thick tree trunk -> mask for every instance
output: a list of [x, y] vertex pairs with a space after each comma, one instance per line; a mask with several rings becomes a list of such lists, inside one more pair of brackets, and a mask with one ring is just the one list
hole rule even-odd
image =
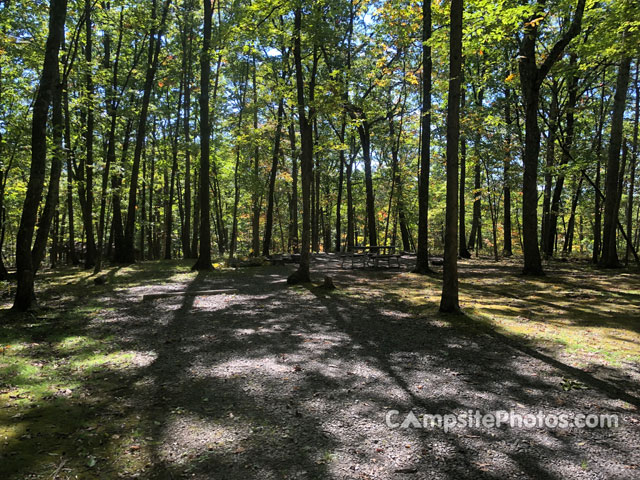
[[18, 232], [16, 245], [17, 287], [13, 308], [17, 310], [24, 311], [32, 307], [35, 299], [34, 286], [35, 272], [31, 250], [38, 209], [44, 185], [47, 150], [47, 120], [49, 107], [52, 100], [58, 79], [58, 54], [63, 39], [67, 5], [67, 0], [51, 0], [49, 16], [49, 31], [45, 49], [43, 68], [38, 91], [33, 106], [31, 141], [31, 161], [29, 179]]
[[599, 263], [601, 267], [614, 268], [621, 266], [617, 254], [616, 233], [620, 190], [618, 186], [620, 172], [619, 171], [620, 154], [623, 132], [623, 120], [630, 74], [630, 58], [624, 58], [621, 62], [619, 67], [616, 84], [616, 91], [614, 97], [613, 111], [611, 119], [611, 135], [609, 144], [604, 210], [604, 222], [602, 250], [602, 256]]
[[571, 40], [580, 32], [585, 4], [585, 0], [578, 0], [575, 14], [569, 28], [551, 48], [540, 66], [536, 63], [536, 42], [539, 32], [537, 18], [545, 12], [536, 11], [525, 22], [524, 34], [522, 38], [519, 54], [519, 69], [525, 116], [525, 145], [523, 157], [524, 170], [523, 177], [523, 190], [522, 223], [524, 263], [523, 273], [530, 275], [542, 275], [543, 271], [538, 243], [537, 226], [537, 215], [538, 199], [537, 194], [538, 160], [540, 148], [540, 132], [538, 124], [538, 113], [540, 90], [542, 82]]
[[462, 61], [462, 40], [463, 0], [452, 0], [450, 16], [450, 61], [447, 120], [446, 172], [447, 180], [446, 205], [445, 234], [443, 273], [443, 285], [440, 306], [440, 312], [456, 312], [460, 311], [458, 295], [457, 251], [458, 207], [458, 163], [460, 124], [459, 118], [460, 110], [460, 96]]

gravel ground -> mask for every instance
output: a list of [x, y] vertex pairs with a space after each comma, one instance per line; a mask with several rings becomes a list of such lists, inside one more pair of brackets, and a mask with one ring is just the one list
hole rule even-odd
[[[453, 327], [454, 317], [413, 315], [375, 298], [356, 298], [345, 294], [344, 288], [365, 279], [393, 279], [398, 269], [340, 269], [336, 257], [318, 256], [311, 270], [319, 283], [325, 273], [332, 276], [339, 289], [330, 292], [320, 287], [287, 287], [286, 278], [294, 266], [246, 268], [234, 273], [203, 274], [190, 284], [175, 282], [149, 284], [110, 293], [111, 310], [92, 326], [111, 331], [125, 349], [136, 352], [138, 367], [130, 388], [114, 400], [139, 412], [142, 422], [152, 426], [145, 434], [152, 451], [148, 468], [130, 476], [154, 479], [452, 479], [476, 478], [640, 479], [640, 418], [634, 405], [608, 396], [597, 388], [565, 390], [567, 373], [556, 364], [528, 354], [497, 337], [469, 328]], [[439, 428], [390, 428], [384, 421], [390, 410], [397, 410], [400, 422], [410, 410], [419, 415], [512, 410], [519, 414], [617, 414], [620, 424], [617, 428], [521, 428], [455, 427], [446, 432]], [[142, 301], [142, 295], [175, 291], [187, 294]], [[234, 289], [226, 294], [198, 293], [218, 289]]]

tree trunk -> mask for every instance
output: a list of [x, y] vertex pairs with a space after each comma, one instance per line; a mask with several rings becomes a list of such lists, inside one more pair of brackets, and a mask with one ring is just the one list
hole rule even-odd
[[[577, 95], [578, 79], [574, 72], [571, 70], [569, 81], [569, 96], [566, 108], [566, 128], [565, 137], [563, 142], [562, 157], [551, 202], [548, 222], [546, 232], [545, 230], [546, 239], [543, 243], [544, 247], [544, 252], [547, 257], [553, 256], [553, 247], [556, 242], [557, 232], [557, 223], [559, 214], [561, 198], [565, 179], [564, 168], [569, 162], [571, 155], [571, 151], [573, 147], [574, 129], [575, 124], [574, 119], [574, 112], [577, 101]], [[571, 54], [570, 69], [575, 69], [577, 59], [575, 54]]]
[[[295, 10], [294, 25], [294, 46], [293, 50], [296, 74], [296, 87], [301, 139], [302, 198], [303, 202], [302, 237], [299, 268], [287, 278], [287, 283], [292, 284], [310, 282], [310, 234], [311, 220], [310, 216], [311, 186], [313, 179], [313, 144], [312, 125], [306, 112], [301, 46], [301, 34], [302, 12], [300, 6]], [[315, 70], [310, 81], [310, 96], [312, 97], [313, 87], [315, 80]]]
[[[345, 156], [345, 152], [342, 147], [339, 152], [339, 171], [337, 195], [336, 206], [336, 219], [335, 224], [336, 228], [335, 245], [334, 251], [337, 253], [341, 251], [342, 234], [341, 225], [342, 218], [341, 215], [342, 199], [344, 179], [344, 172], [346, 160]], [[343, 146], [345, 143], [346, 118], [343, 113], [340, 135], [340, 140]]]
[[49, 107], [52, 100], [58, 79], [58, 54], [64, 35], [64, 25], [66, 16], [67, 0], [51, 0], [49, 15], [49, 31], [46, 43], [43, 67], [38, 90], [33, 106], [31, 141], [31, 161], [29, 179], [18, 232], [16, 246], [17, 288], [13, 308], [17, 310], [24, 311], [32, 307], [35, 299], [34, 284], [35, 272], [31, 249], [38, 210], [44, 185], [47, 150], [47, 120]]
[[628, 240], [625, 252], [625, 265], [628, 266], [633, 237], [632, 224], [634, 196], [635, 178], [638, 153], [638, 141], [640, 113], [640, 86], [638, 77], [640, 66], [636, 60], [636, 68], [634, 84], [635, 96], [635, 108], [633, 134], [632, 155], [631, 159], [629, 189], [627, 205], [627, 236]]
[[145, 142], [147, 126], [149, 105], [157, 69], [162, 37], [171, 0], [165, 0], [160, 23], [156, 32], [155, 21], [157, 16], [156, 5], [157, 0], [153, 0], [152, 15], [154, 22], [149, 35], [149, 47], [147, 59], [147, 66], [135, 145], [134, 155], [131, 173], [128, 205], [123, 248], [120, 252], [116, 250], [117, 260], [124, 263], [135, 263], [134, 237], [137, 200], [136, 202], [140, 163]]
[[93, 221], [93, 173], [94, 169], [93, 154], [94, 132], [94, 116], [93, 101], [94, 93], [92, 65], [92, 36], [93, 23], [91, 19], [92, 0], [85, 0], [85, 20], [86, 34], [85, 57], [87, 72], [85, 77], [87, 96], [86, 123], [85, 139], [86, 149], [84, 161], [80, 162], [79, 193], [86, 240], [84, 267], [88, 269], [95, 267], [96, 255], [96, 250]]
[[[431, 9], [431, 1], [423, 0], [422, 5], [423, 16], [422, 33], [422, 57], [423, 63], [422, 86], [421, 127], [420, 172], [418, 187], [418, 236], [416, 265], [413, 272], [423, 274], [430, 272], [429, 263], [428, 240], [429, 185], [430, 169], [431, 127], [431, 116], [432, 62], [430, 41], [432, 28]], [[460, 92], [457, 92], [455, 98], [460, 98]], [[456, 186], [458, 181], [456, 177]]]
[[541, 235], [540, 240], [542, 252], [546, 252], [546, 246], [547, 232], [549, 225], [551, 196], [553, 175], [552, 174], [555, 163], [555, 149], [558, 125], [559, 108], [558, 105], [558, 94], [559, 86], [557, 80], [553, 77], [551, 86], [552, 98], [548, 114], [549, 124], [545, 152], [544, 187], [542, 210]]
[[569, 222], [567, 228], [567, 234], [565, 238], [565, 242], [563, 248], [563, 253], [568, 253], [569, 255], [572, 251], [575, 226], [575, 219], [577, 207], [581, 193], [583, 178], [582, 174], [580, 176], [572, 202]]
[[505, 95], [505, 120], [507, 127], [506, 148], [503, 171], [503, 180], [504, 184], [503, 188], [504, 202], [504, 219], [503, 256], [508, 257], [512, 256], [512, 234], [511, 211], [510, 169], [511, 163], [511, 105], [510, 90], [506, 88]]
[[210, 72], [211, 67], [210, 56], [211, 33], [212, 27], [212, 2], [208, 0], [203, 0], [204, 13], [203, 36], [203, 44], [200, 57], [201, 77], [200, 112], [200, 171], [199, 176], [200, 180], [199, 193], [200, 227], [200, 245], [198, 258], [192, 269], [199, 271], [209, 271], [213, 270], [211, 255], [210, 201], [209, 186], [210, 164], [210, 137], [209, 106]]
[[291, 123], [289, 126], [289, 136], [291, 148], [292, 174], [291, 197], [291, 205], [290, 203], [291, 217], [289, 231], [289, 236], [291, 240], [292, 250], [295, 254], [299, 252], [298, 218], [298, 154], [296, 148], [296, 142], [295, 127], [293, 121], [293, 111], [291, 117]]
[[[46, 246], [53, 217], [57, 210], [59, 198], [59, 183], [62, 167], [63, 145], [63, 129], [64, 131], [62, 108], [62, 86], [58, 79], [53, 91], [52, 106], [53, 146], [49, 184], [44, 207], [41, 213], [35, 240], [32, 251], [33, 269], [36, 273], [46, 254]], [[55, 77], [59, 79], [59, 72]]]
[[263, 256], [268, 257], [270, 252], [270, 248], [272, 235], [274, 202], [275, 187], [277, 175], [278, 161], [280, 154], [280, 147], [281, 133], [284, 111], [284, 98], [281, 98], [278, 105], [276, 130], [275, 133], [271, 170], [269, 180], [266, 217], [265, 222], [265, 230], [263, 242], [263, 248], [262, 252]]
[[[466, 181], [466, 166], [467, 148], [466, 136], [461, 132], [460, 141], [460, 156], [459, 209], [459, 257], [468, 259], [472, 256], [468, 249], [466, 235], [466, 210], [465, 203]], [[466, 87], [463, 82], [461, 82], [462, 86], [461, 91], [461, 109], [463, 113], [466, 106]]]
[[619, 189], [618, 185], [620, 172], [619, 171], [620, 154], [623, 132], [623, 122], [627, 92], [630, 75], [630, 57], [622, 60], [619, 67], [616, 84], [616, 89], [611, 120], [611, 134], [608, 155], [604, 209], [604, 222], [602, 250], [602, 257], [598, 265], [608, 268], [615, 268], [621, 266], [617, 254], [616, 234], [619, 200]]
[[539, 67], [536, 60], [536, 43], [539, 33], [537, 20], [541, 13], [537, 11], [526, 20], [519, 53], [519, 69], [525, 116], [525, 146], [523, 156], [524, 171], [523, 176], [523, 190], [522, 223], [524, 262], [523, 274], [528, 275], [542, 275], [543, 271], [538, 243], [537, 226], [537, 214], [538, 200], [537, 193], [538, 159], [540, 148], [540, 132], [538, 124], [538, 112], [540, 89], [543, 81], [564, 50], [572, 39], [580, 32], [585, 3], [586, 0], [578, 0], [575, 14], [569, 28], [551, 48], [542, 63]]
[[459, 312], [457, 259], [458, 199], [458, 163], [460, 124], [459, 120], [460, 108], [462, 57], [463, 0], [452, 0], [450, 16], [450, 63], [448, 96], [447, 119], [446, 174], [447, 180], [446, 203], [445, 236], [443, 272], [443, 285], [440, 306], [440, 312]]
[[184, 258], [195, 258], [195, 252], [191, 250], [191, 145], [190, 128], [191, 106], [191, 88], [192, 74], [193, 14], [194, 6], [190, 0], [189, 2], [185, 2], [185, 25], [182, 40], [182, 49], [183, 53], [182, 62], [182, 71], [184, 75], [184, 131], [185, 153], [184, 201], [184, 222], [182, 226], [181, 238]]

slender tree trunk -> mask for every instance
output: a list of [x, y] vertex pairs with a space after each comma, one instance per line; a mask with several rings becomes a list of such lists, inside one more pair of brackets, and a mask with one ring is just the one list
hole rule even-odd
[[602, 149], [602, 144], [604, 121], [604, 117], [605, 75], [603, 72], [602, 87], [600, 98], [599, 114], [596, 121], [597, 127], [596, 155], [597, 159], [596, 165], [595, 188], [596, 191], [594, 205], [594, 241], [592, 263], [597, 264], [599, 260], [601, 252], [602, 228], [602, 207], [601, 198], [598, 193], [601, 183]]
[[98, 246], [94, 269], [94, 275], [101, 271], [104, 246], [105, 214], [106, 212], [107, 188], [111, 173], [111, 165], [115, 164], [116, 159], [115, 138], [117, 123], [117, 107], [116, 94], [118, 86], [118, 76], [119, 56], [122, 42], [124, 15], [123, 10], [121, 10], [119, 25], [119, 37], [114, 62], [112, 66], [110, 57], [111, 47], [111, 37], [108, 31], [104, 33], [104, 49], [105, 53], [104, 64], [105, 69], [112, 69], [113, 76], [111, 85], [107, 92], [107, 97], [106, 101], [107, 105], [106, 112], [107, 116], [110, 120], [107, 142], [107, 149], [105, 166], [103, 171], [100, 195], [100, 210], [98, 230]]
[[184, 76], [184, 131], [185, 153], [184, 201], [184, 222], [182, 228], [181, 238], [184, 258], [195, 258], [195, 252], [191, 248], [191, 140], [191, 130], [190, 126], [191, 114], [191, 96], [193, 37], [193, 14], [194, 6], [192, 1], [185, 2], [185, 27], [183, 35], [182, 47], [183, 51], [182, 65], [182, 69]]
[[640, 68], [639, 60], [636, 60], [636, 68], [634, 84], [635, 96], [635, 107], [633, 133], [632, 158], [631, 156], [629, 189], [627, 207], [627, 237], [628, 239], [625, 252], [625, 265], [628, 266], [630, 253], [633, 240], [632, 221], [633, 213], [634, 193], [636, 168], [638, 155], [638, 143], [640, 112], [640, 86], [638, 76]]
[[[120, 169], [115, 168], [111, 179], [112, 189], [112, 206], [113, 214], [112, 219], [113, 237], [115, 249], [114, 257], [116, 261], [122, 261], [118, 257], [118, 251], [122, 251], [124, 247], [124, 229], [123, 225], [121, 200], [122, 176]], [[123, 165], [128, 153], [129, 148], [131, 141], [131, 135], [133, 128], [133, 121], [130, 117], [126, 124], [120, 163]]]
[[91, 19], [92, 0], [85, 0], [85, 21], [86, 33], [85, 60], [87, 64], [86, 84], [87, 96], [86, 125], [85, 139], [86, 145], [86, 153], [84, 162], [81, 162], [82, 173], [82, 180], [79, 185], [80, 187], [80, 196], [86, 240], [86, 247], [84, 268], [94, 268], [96, 257], [96, 250], [93, 221], [93, 175], [94, 167], [93, 154], [94, 132], [94, 111], [93, 104], [94, 92], [92, 66], [92, 37], [93, 23]]
[[172, 258], [172, 242], [173, 220], [173, 202], [175, 181], [178, 169], [179, 134], [181, 119], [180, 113], [182, 109], [182, 102], [183, 84], [181, 83], [179, 91], [177, 109], [177, 114], [173, 132], [172, 149], [172, 164], [171, 169], [169, 190], [164, 213], [165, 221], [165, 236], [164, 259], [168, 260]]
[[[481, 203], [482, 195], [480, 154], [479, 151], [476, 155], [476, 162], [474, 166], [474, 188], [473, 192], [474, 198], [473, 211], [472, 226], [468, 246], [470, 250], [476, 249], [476, 253], [481, 247], [482, 238], [481, 229]], [[475, 141], [479, 141], [478, 137]]]
[[157, 17], [156, 7], [157, 0], [153, 0], [152, 15], [154, 22], [149, 38], [149, 48], [147, 60], [147, 65], [140, 112], [130, 181], [129, 196], [123, 248], [120, 252], [116, 251], [116, 258], [123, 263], [131, 263], [135, 262], [134, 240], [139, 168], [146, 137], [149, 105], [151, 96], [154, 86], [155, 77], [161, 45], [161, 41], [171, 0], [166, 0], [163, 7], [160, 23], [156, 31], [155, 22]]
[[[460, 142], [460, 157], [459, 210], [459, 257], [468, 259], [472, 256], [468, 249], [466, 235], [466, 210], [465, 203], [466, 181], [466, 168], [467, 146], [466, 136], [461, 131]], [[463, 80], [462, 82], [461, 95], [461, 109], [463, 113], [466, 107], [466, 87]]]
[[[196, 255], [198, 251], [199, 240], [200, 224], [200, 210], [199, 191], [197, 188], [193, 197], [193, 231], [191, 247], [191, 251], [193, 255]], [[194, 185], [199, 186], [199, 174], [197, 169], [194, 176]]]
[[505, 95], [505, 121], [507, 125], [506, 148], [503, 171], [503, 180], [504, 184], [503, 188], [504, 202], [504, 219], [503, 256], [508, 257], [512, 256], [512, 234], [511, 211], [510, 168], [511, 166], [511, 125], [512, 121], [511, 116], [511, 101], [510, 90], [506, 88]]
[[[544, 172], [544, 190], [542, 212], [541, 237], [541, 249], [544, 254], [548, 256], [547, 252], [549, 248], [546, 243], [548, 236], [550, 218], [552, 183], [553, 177], [552, 173], [555, 165], [555, 149], [558, 125], [559, 108], [558, 104], [559, 86], [558, 81], [552, 77], [551, 95], [552, 97], [548, 115], [549, 123], [545, 153], [546, 160], [546, 164]], [[550, 247], [552, 251], [552, 244]]]
[[458, 211], [458, 164], [460, 125], [459, 119], [460, 113], [462, 54], [463, 0], [452, 0], [450, 15], [450, 62], [447, 119], [446, 174], [447, 180], [446, 203], [445, 236], [443, 272], [443, 284], [440, 308], [441, 312], [459, 312], [457, 259]]
[[[312, 126], [306, 111], [301, 46], [302, 12], [299, 6], [295, 11], [294, 24], [294, 45], [293, 49], [296, 75], [296, 87], [301, 139], [302, 198], [303, 202], [302, 237], [299, 268], [287, 278], [288, 284], [310, 282], [310, 250], [311, 204], [311, 184], [313, 180], [313, 143]], [[310, 96], [311, 98], [315, 81], [315, 68], [310, 83]]]
[[346, 176], [347, 178], [347, 247], [351, 247], [355, 246], [355, 231], [354, 233], [355, 225], [354, 215], [353, 194], [353, 186], [352, 179], [353, 165], [355, 158], [355, 151], [353, 138], [350, 147], [350, 157], [347, 166]]
[[583, 180], [583, 176], [581, 174], [572, 200], [570, 216], [567, 228], [567, 233], [564, 244], [563, 249], [563, 253], [571, 254], [573, 247], [573, 242], [575, 226], [575, 221], [577, 206], [580, 198], [582, 187]]
[[275, 187], [277, 175], [278, 161], [280, 154], [280, 144], [284, 110], [284, 98], [281, 98], [278, 105], [277, 120], [272, 158], [272, 165], [269, 180], [266, 217], [265, 222], [265, 229], [262, 252], [263, 256], [268, 257], [270, 252], [271, 239], [272, 235], [274, 201]]
[[[342, 236], [341, 223], [342, 219], [341, 215], [344, 174], [346, 159], [344, 149], [341, 148], [339, 152], [339, 171], [336, 206], [336, 219], [335, 224], [336, 228], [335, 245], [334, 251], [337, 253], [341, 251]], [[346, 119], [344, 114], [343, 115], [340, 133], [340, 140], [343, 146], [345, 143]]]
[[49, 31], [46, 43], [43, 67], [38, 90], [33, 106], [31, 141], [31, 161], [29, 177], [16, 244], [17, 288], [13, 308], [20, 311], [25, 311], [34, 305], [35, 297], [34, 286], [35, 270], [31, 250], [38, 209], [44, 185], [47, 150], [47, 120], [49, 107], [53, 97], [59, 75], [58, 62], [58, 54], [64, 35], [64, 25], [66, 16], [67, 0], [51, 0], [49, 14]]
[[299, 253], [298, 216], [298, 153], [296, 149], [296, 142], [295, 127], [293, 121], [293, 111], [291, 117], [291, 123], [289, 126], [289, 136], [291, 148], [292, 174], [291, 199], [291, 203], [290, 207], [291, 211], [290, 231], [289, 235], [291, 239], [292, 249], [294, 253]]
[[[431, 271], [429, 267], [428, 234], [429, 190], [431, 134], [431, 116], [432, 62], [430, 41], [432, 28], [431, 9], [431, 1], [423, 0], [422, 5], [423, 16], [422, 33], [422, 55], [423, 63], [422, 86], [421, 127], [420, 174], [418, 188], [418, 239], [416, 265], [413, 273], [425, 274]], [[460, 92], [456, 92], [455, 98], [460, 99]], [[458, 78], [457, 85], [462, 84]], [[456, 75], [462, 74], [460, 69]], [[458, 166], [456, 161], [456, 175]], [[456, 177], [456, 190], [458, 181]], [[458, 148], [456, 144], [456, 156]]]
[[599, 263], [601, 267], [615, 268], [620, 266], [617, 252], [616, 231], [618, 218], [619, 194], [619, 189], [618, 185], [620, 172], [619, 163], [623, 132], [623, 120], [628, 86], [630, 75], [630, 65], [631, 59], [627, 57], [622, 60], [618, 71], [611, 124], [611, 133], [608, 156], [604, 210], [604, 220], [602, 257]]

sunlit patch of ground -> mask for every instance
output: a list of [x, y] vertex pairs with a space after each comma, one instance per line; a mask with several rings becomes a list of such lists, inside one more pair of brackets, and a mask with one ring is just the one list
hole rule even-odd
[[[488, 259], [460, 261], [460, 303], [463, 310], [470, 317], [488, 324], [503, 333], [551, 351], [571, 364], [582, 368], [593, 369], [599, 366], [621, 369], [640, 363], [640, 276], [633, 273], [597, 270], [584, 263], [552, 263], [546, 267], [547, 275], [539, 278], [523, 277], [518, 274], [519, 264], [515, 261], [495, 263]], [[364, 280], [348, 289], [354, 294], [406, 304], [413, 313], [435, 313], [439, 304], [441, 284], [438, 276], [422, 276], [404, 272], [390, 281], [382, 279]]]
[[[326, 261], [322, 271], [316, 262], [313, 273], [319, 283], [328, 272], [339, 287], [332, 291], [311, 285], [288, 288], [284, 282], [291, 266], [224, 269], [205, 275], [190, 272], [191, 262], [143, 262], [132, 266], [106, 268], [107, 285], [94, 285], [91, 272], [73, 269], [42, 273], [37, 284], [41, 310], [21, 316], [0, 310], [0, 478], [180, 478], [392, 478], [413, 473], [416, 478], [480, 478], [483, 471], [504, 479], [524, 471], [531, 477], [587, 478], [592, 459], [616, 461], [615, 473], [638, 468], [638, 461], [624, 448], [632, 449], [638, 420], [630, 404], [602, 397], [596, 390], [584, 391], [554, 368], [510, 349], [485, 335], [468, 334], [455, 317], [437, 315], [441, 284], [439, 274], [419, 276], [402, 269], [338, 269], [336, 260]], [[551, 264], [544, 278], [520, 277], [517, 260], [496, 264], [486, 259], [460, 262], [461, 305], [470, 318], [586, 370], [605, 368], [618, 375], [639, 362], [640, 279], [624, 272], [602, 272], [581, 264]], [[446, 435], [439, 431], [391, 430], [384, 424], [384, 412], [390, 408], [451, 412], [475, 408], [518, 408], [531, 412], [540, 407], [577, 412], [605, 409], [628, 415], [623, 429], [614, 432], [494, 431], [461, 429]], [[142, 296], [157, 292], [179, 294], [147, 301]], [[238, 293], [205, 293], [232, 285]], [[3, 303], [10, 304], [10, 292], [4, 292]]]

